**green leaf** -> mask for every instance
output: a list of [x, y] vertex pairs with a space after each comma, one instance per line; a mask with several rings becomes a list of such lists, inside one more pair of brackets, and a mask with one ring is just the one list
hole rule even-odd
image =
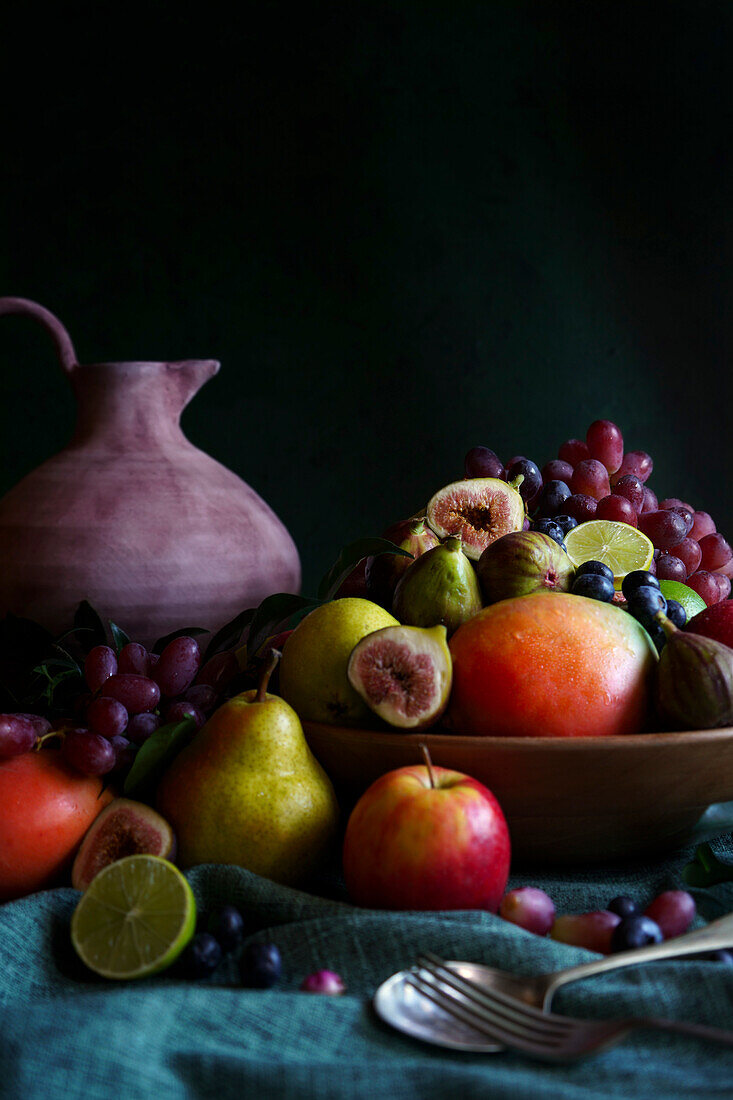
[[207, 647], [204, 660], [207, 660], [219, 652], [234, 648], [240, 642], [244, 629], [252, 620], [256, 612], [256, 607], [244, 610], [219, 629], [211, 639]]
[[251, 622], [247, 643], [248, 658], [253, 658], [264, 642], [273, 634], [294, 625], [314, 608], [320, 605], [323, 601], [309, 597], [288, 593], [277, 593], [265, 598], [256, 610]]
[[334, 563], [321, 580], [318, 589], [318, 596], [320, 600], [327, 601], [332, 599], [345, 579], [364, 558], [387, 553], [403, 556], [412, 557], [410, 553], [386, 539], [374, 537], [357, 540], [349, 544], [342, 549]]
[[158, 639], [153, 646], [151, 652], [158, 654], [162, 653], [163, 649], [173, 640], [179, 637], [188, 636], [194, 636], [209, 633], [211, 632], [206, 628], [196, 627], [185, 627], [172, 632]]
[[130, 642], [130, 637], [117, 624], [110, 620], [108, 620], [114, 648], [115, 652], [118, 657], [122, 648]]
[[186, 718], [179, 722], [169, 723], [158, 728], [139, 749], [128, 774], [125, 780], [123, 794], [128, 797], [138, 798], [143, 794], [153, 790], [163, 773], [181, 749], [192, 740], [197, 728], [194, 719]]
[[685, 866], [682, 871], [682, 877], [686, 884], [695, 887], [706, 887], [726, 882], [733, 881], [733, 864], [722, 860], [717, 857], [708, 843], [704, 843], [697, 847], [693, 861]]
[[73, 622], [74, 629], [84, 636], [80, 640], [82, 650], [87, 654], [94, 646], [107, 644], [107, 633], [101, 618], [97, 612], [87, 600], [82, 600], [76, 609]]

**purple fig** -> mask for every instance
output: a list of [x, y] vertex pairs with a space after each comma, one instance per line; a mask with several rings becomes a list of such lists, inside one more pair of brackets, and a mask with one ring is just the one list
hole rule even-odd
[[366, 562], [366, 578], [368, 598], [391, 611], [395, 589], [400, 579], [414, 560], [429, 550], [439, 545], [439, 540], [432, 530], [426, 525], [424, 517], [400, 522], [387, 529], [382, 536], [409, 553], [412, 557], [385, 553], [368, 558]]

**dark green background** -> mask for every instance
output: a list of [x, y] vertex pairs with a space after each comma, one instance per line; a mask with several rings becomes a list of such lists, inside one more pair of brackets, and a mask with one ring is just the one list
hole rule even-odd
[[[732, 184], [733, 10], [728, 2], [350, 3], [304, 5], [296, 17], [283, 4], [239, 5], [234, 23], [213, 6], [68, 4], [50, 17], [30, 8], [3, 15], [0, 292], [35, 298], [57, 313], [71, 330], [81, 361], [212, 356], [223, 366], [183, 416], [190, 439], [251, 482], [289, 526], [302, 554], [308, 591], [343, 544], [417, 510], [439, 486], [462, 475], [463, 454], [477, 442], [544, 462], [597, 416], [617, 420], [631, 449], [647, 449], [656, 459], [651, 483], [660, 496], [679, 495], [714, 514], [722, 530], [733, 536], [730, 470]], [[66, 442], [73, 423], [73, 401], [44, 334], [27, 321], [4, 319], [0, 325], [2, 491]]]

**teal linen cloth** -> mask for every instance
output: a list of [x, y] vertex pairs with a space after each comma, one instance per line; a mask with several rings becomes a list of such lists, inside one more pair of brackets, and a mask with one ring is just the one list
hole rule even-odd
[[[485, 912], [395, 913], [361, 910], [347, 903], [336, 882], [320, 884], [323, 897], [280, 887], [236, 867], [202, 866], [189, 874], [201, 910], [210, 912], [230, 902], [247, 914], [253, 940], [278, 943], [284, 963], [284, 978], [273, 991], [242, 989], [236, 957], [229, 958], [212, 978], [192, 982], [173, 970], [137, 983], [109, 983], [86, 971], [70, 947], [69, 922], [79, 896], [72, 888], [56, 889], [0, 906], [0, 1096], [15, 1099], [109, 1100], [270, 1097], [315, 1098], [383, 1097], [396, 1100], [462, 1097], [560, 1098], [569, 1100], [688, 1097], [720, 1098], [733, 1096], [733, 1049], [661, 1032], [638, 1031], [619, 1045], [573, 1065], [547, 1065], [510, 1052], [480, 1055], [446, 1051], [403, 1036], [377, 1019], [369, 1003], [377, 986], [392, 973], [411, 964], [420, 949], [531, 974], [572, 965], [590, 957], [588, 952], [532, 935]], [[573, 984], [557, 995], [554, 1009], [581, 1016], [658, 1015], [733, 1028], [733, 967], [717, 962], [695, 961], [650, 964]], [[613, 868], [548, 872], [516, 871], [509, 885], [540, 885], [554, 898], [559, 913], [601, 908], [616, 894], [628, 893], [645, 903], [661, 890], [681, 887], [680, 871], [693, 854], [692, 847], [665, 859]], [[323, 967], [339, 971], [349, 988], [346, 996], [328, 997], [298, 992], [303, 976]], [[696, 890], [699, 924], [733, 910], [733, 885]], [[733, 857], [730, 837], [712, 843], [719, 855]]]

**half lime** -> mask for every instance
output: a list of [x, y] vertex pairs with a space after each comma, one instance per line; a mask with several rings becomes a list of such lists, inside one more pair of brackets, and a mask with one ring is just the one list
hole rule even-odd
[[613, 572], [615, 589], [620, 589], [624, 576], [635, 570], [648, 570], [653, 559], [654, 547], [646, 535], [633, 526], [621, 522], [606, 520], [590, 520], [580, 524], [568, 532], [565, 537], [567, 553], [576, 567], [590, 560], [599, 561], [607, 565]]
[[110, 979], [129, 980], [152, 975], [170, 966], [193, 937], [196, 921], [196, 903], [189, 883], [173, 864], [159, 857], [138, 854], [127, 857], [109, 865], [95, 877], [78, 903], [71, 921], [71, 937], [74, 948], [84, 963], [97, 974]]

